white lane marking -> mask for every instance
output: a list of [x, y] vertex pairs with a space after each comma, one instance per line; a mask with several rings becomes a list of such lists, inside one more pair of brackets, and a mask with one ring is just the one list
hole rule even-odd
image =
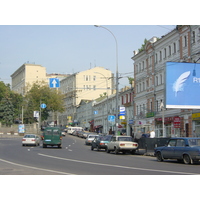
[[0, 159], [0, 161], [10, 164], [22, 167], [24, 167], [32, 169], [40, 170], [48, 172], [59, 173], [57, 174], [71, 175], [76, 175], [74, 174], [63, 172], [52, 170], [51, 170], [40, 168], [30, 166], [19, 164], [12, 162], [6, 160]]
[[68, 149], [68, 151], [73, 151], [70, 149]]
[[193, 173], [181, 172], [172, 171], [160, 170], [153, 169], [143, 168], [130, 167], [126, 166], [114, 165], [108, 164], [98, 163], [85, 161], [70, 159], [59, 157], [52, 156], [44, 154], [38, 153], [38, 155], [42, 156], [56, 159], [69, 161], [74, 162], [82, 163], [86, 164], [97, 165], [111, 167], [119, 168], [128, 169], [136, 170], [145, 171], [149, 171], [158, 172], [167, 173], [178, 174], [182, 174], [187, 175], [185, 174], [192, 175], [198, 175], [197, 173]]

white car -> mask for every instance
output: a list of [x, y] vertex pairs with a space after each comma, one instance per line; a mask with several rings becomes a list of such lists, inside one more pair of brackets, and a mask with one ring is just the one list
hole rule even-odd
[[91, 145], [92, 142], [95, 138], [96, 137], [100, 135], [89, 134], [86, 139], [85, 142], [86, 145]]
[[40, 143], [40, 137], [34, 134], [27, 134], [23, 137], [22, 142], [22, 146], [31, 145], [37, 146], [38, 145], [39, 147]]
[[132, 141], [132, 137], [130, 136], [114, 136], [110, 139], [112, 140], [107, 144], [106, 152], [109, 153], [111, 152], [109, 151], [114, 151], [116, 155], [117, 153], [118, 155], [118, 152], [126, 153], [127, 152], [132, 152], [130, 153], [134, 154], [138, 147], [138, 143]]

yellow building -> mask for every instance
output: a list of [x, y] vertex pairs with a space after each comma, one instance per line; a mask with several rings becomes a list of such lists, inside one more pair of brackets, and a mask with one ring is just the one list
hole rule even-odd
[[76, 109], [79, 105], [82, 99], [93, 100], [99, 97], [104, 95], [110, 95], [115, 91], [111, 90], [115, 87], [113, 85], [114, 81], [114, 77], [111, 71], [106, 69], [102, 67], [94, 67], [94, 68], [76, 73], [73, 74], [61, 80], [60, 87], [61, 92], [66, 95], [65, 102], [66, 108], [66, 112], [61, 114], [59, 118], [60, 123], [65, 124], [67, 123], [69, 117], [74, 121], [78, 120], [77, 119]]
[[37, 82], [42, 82], [42, 81], [46, 82], [48, 81], [46, 75], [46, 68], [40, 65], [32, 64], [26, 64], [28, 63], [24, 64], [19, 68], [11, 75], [12, 81], [12, 90], [23, 95], [25, 94], [33, 83], [39, 81]]

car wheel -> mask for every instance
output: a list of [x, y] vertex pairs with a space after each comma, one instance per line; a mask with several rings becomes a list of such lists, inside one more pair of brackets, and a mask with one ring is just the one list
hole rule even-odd
[[183, 160], [184, 164], [190, 164], [191, 162], [190, 156], [186, 154], [184, 155], [183, 156]]
[[115, 146], [114, 153], [117, 155], [118, 154], [118, 150]]
[[157, 152], [156, 155], [157, 161], [162, 162], [163, 160], [161, 152]]
[[91, 144], [91, 149], [93, 152], [93, 148], [94, 149], [92, 145]]
[[110, 151], [107, 146], [106, 151], [108, 153], [110, 153]]

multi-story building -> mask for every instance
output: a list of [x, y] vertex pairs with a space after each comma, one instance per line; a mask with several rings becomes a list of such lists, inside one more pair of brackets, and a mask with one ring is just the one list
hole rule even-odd
[[101, 95], [109, 95], [113, 93], [113, 89], [114, 87], [113, 85], [114, 81], [112, 72], [102, 67], [95, 67], [88, 70], [76, 73], [73, 74], [60, 81], [60, 89], [63, 94], [65, 94], [65, 100], [66, 110], [64, 113], [60, 113], [59, 118], [59, 123], [63, 124], [67, 124], [69, 122], [77, 122], [77, 107], [83, 99], [92, 100], [96, 99], [97, 98]]
[[16, 92], [24, 95], [31, 87], [33, 84], [34, 83], [39, 82], [39, 83], [43, 82], [45, 84], [49, 84], [49, 78], [59, 78], [61, 79], [69, 75], [65, 74], [59, 74], [55, 73], [49, 74], [46, 73], [46, 68], [40, 65], [35, 64], [25, 63], [20, 67], [11, 75], [12, 81], [12, 90]]
[[[134, 51], [134, 55], [132, 59], [134, 62], [134, 78], [135, 82], [134, 93], [134, 114], [135, 118], [134, 123], [134, 131], [140, 130], [144, 132], [155, 130], [156, 133], [156, 137], [185, 136], [191, 136], [193, 131], [198, 123], [192, 122], [194, 119], [193, 113], [198, 112], [198, 110], [178, 109], [161, 109], [162, 102], [165, 102], [165, 67], [167, 61], [180, 62], [196, 62], [200, 56], [200, 26], [192, 26], [186, 25], [184, 26], [176, 26], [176, 28], [161, 38], [159, 39], [154, 37], [146, 43], [145, 48], [139, 52]], [[177, 129], [174, 125], [174, 117], [180, 117], [180, 125]], [[163, 129], [162, 118], [164, 118], [164, 132]]]
[[[77, 120], [78, 126], [80, 126], [87, 130], [103, 133], [112, 133], [112, 131], [115, 131], [115, 120], [109, 120], [111, 115], [112, 116], [116, 116], [116, 94], [113, 94], [109, 96], [105, 95], [93, 100], [81, 100], [81, 101], [77, 109]], [[118, 126], [118, 130], [122, 133], [126, 133], [127, 135], [131, 135], [132, 133], [133, 117], [133, 88], [126, 87], [120, 90], [118, 98], [119, 98], [118, 104], [119, 102], [118, 108], [123, 107], [125, 108], [125, 114], [120, 116], [119, 117]]]
[[46, 73], [46, 68], [40, 65], [25, 63], [19, 68], [11, 75], [12, 81], [12, 90], [23, 95], [29, 90], [31, 85], [35, 82], [47, 82]]
[[133, 130], [134, 114], [133, 97], [134, 93], [134, 89], [133, 87], [129, 88], [130, 87], [126, 87], [122, 89], [119, 96], [120, 96], [121, 102], [121, 106], [124, 107], [125, 107], [125, 116], [119, 116], [120, 123], [126, 131], [127, 136], [128, 135], [132, 135], [133, 134]]

